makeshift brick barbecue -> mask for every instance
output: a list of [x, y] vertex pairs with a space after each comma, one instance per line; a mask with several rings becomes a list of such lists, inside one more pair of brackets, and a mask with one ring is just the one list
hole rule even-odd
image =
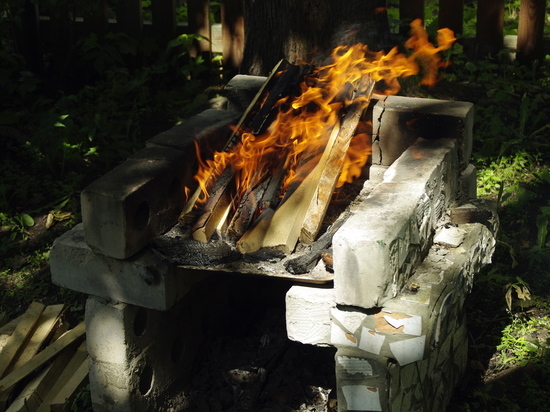
[[[286, 296], [287, 337], [306, 344], [337, 347], [335, 362], [339, 411], [443, 410], [467, 363], [467, 340], [463, 304], [476, 272], [492, 258], [497, 224], [496, 212], [476, 197], [475, 169], [469, 162], [472, 144], [473, 105], [463, 102], [376, 95], [359, 110], [363, 120], [372, 122], [372, 151], [357, 192], [331, 221], [310, 239], [279, 245], [264, 244], [250, 250], [224, 240], [223, 224], [216, 222], [204, 239], [194, 240], [185, 218], [176, 223], [187, 201], [183, 187], [193, 187], [196, 157], [194, 142], [204, 151], [223, 150], [242, 121], [251, 117], [249, 102], [273, 84], [268, 78], [238, 75], [227, 84], [228, 110], [206, 110], [188, 121], [149, 140], [145, 148], [88, 187], [82, 194], [83, 223], [56, 240], [50, 255], [53, 281], [62, 286], [89, 294], [86, 317], [92, 399], [95, 411], [145, 411], [166, 409], [163, 393], [188, 371], [200, 340], [194, 335], [209, 304], [208, 283], [220, 272], [287, 279], [293, 283]], [[338, 207], [328, 202], [327, 210]]]

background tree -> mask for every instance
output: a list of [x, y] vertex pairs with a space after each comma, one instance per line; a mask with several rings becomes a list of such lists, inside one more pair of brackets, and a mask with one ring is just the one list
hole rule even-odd
[[305, 62], [319, 63], [328, 55], [334, 46], [341, 44], [351, 44], [359, 41], [369, 45], [370, 49], [377, 50], [386, 48], [392, 45], [386, 10], [386, 0], [348, 0], [344, 1], [324, 0], [244, 0], [245, 41], [244, 56], [239, 72], [258, 75], [266, 75], [282, 57], [292, 63]]

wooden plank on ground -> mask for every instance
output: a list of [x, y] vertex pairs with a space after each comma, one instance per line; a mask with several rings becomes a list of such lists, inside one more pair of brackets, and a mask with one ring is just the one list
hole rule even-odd
[[4, 376], [9, 369], [10, 365], [14, 363], [21, 349], [40, 317], [45, 307], [44, 305], [34, 301], [29, 307], [16, 327], [14, 331], [8, 340], [0, 355], [0, 378]]
[[55, 357], [73, 343], [82, 337], [85, 333], [85, 323], [81, 321], [81, 323], [61, 337], [56, 341], [39, 353], [32, 359], [19, 368], [0, 380], [0, 393], [1, 393], [10, 388]]
[[52, 403], [56, 397], [67, 384], [88, 356], [86, 341], [83, 341], [57, 379], [47, 394], [43, 398], [42, 403], [36, 412], [50, 412]]
[[33, 331], [32, 335], [22, 350], [15, 363], [12, 364], [8, 369], [7, 373], [10, 373], [34, 357], [50, 335], [54, 327], [66, 306], [62, 304], [46, 307], [39, 319]]
[[23, 314], [10, 321], [1, 327], [0, 328], [0, 335], [11, 335], [23, 317], [25, 315]]
[[79, 367], [66, 384], [60, 391], [51, 403], [50, 410], [53, 412], [61, 412], [66, 410], [67, 401], [73, 400], [78, 390], [85, 385], [88, 378], [89, 369], [88, 358], [86, 358]]
[[64, 351], [61, 355], [57, 357], [53, 363], [44, 369], [30, 381], [5, 412], [35, 412], [39, 408], [43, 401], [42, 401], [50, 392], [52, 388], [70, 361], [73, 356], [73, 352], [69, 351]]

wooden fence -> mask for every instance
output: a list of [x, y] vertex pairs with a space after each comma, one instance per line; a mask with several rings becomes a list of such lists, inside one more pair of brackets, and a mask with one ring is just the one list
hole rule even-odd
[[[223, 53], [225, 69], [237, 70], [242, 58], [244, 46], [244, 24], [243, 0], [223, 0], [219, 2], [221, 9], [221, 40], [214, 37], [210, 20], [210, 0], [187, 0], [188, 21], [183, 23], [176, 20], [177, 5], [176, 0], [151, 0], [150, 9], [151, 21], [145, 21], [141, 0], [117, 0], [115, 8], [108, 8], [106, 0], [97, 0], [94, 6], [78, 15], [67, 7], [58, 7], [48, 15], [43, 15], [36, 1], [24, 0], [20, 14], [22, 23], [16, 31], [16, 42], [34, 71], [41, 71], [43, 59], [42, 53], [44, 41], [50, 43], [54, 70], [61, 69], [67, 56], [69, 46], [79, 38], [93, 32], [99, 35], [112, 31], [125, 33], [138, 40], [145, 36], [153, 36], [165, 43], [183, 33], [195, 33], [210, 39], [215, 38], [213, 43], [204, 41], [197, 44], [193, 53], [210, 53], [214, 44], [214, 51]], [[527, 60], [542, 57], [542, 36], [544, 24], [546, 0], [521, 0], [520, 21], [518, 40], [519, 53]], [[497, 51], [503, 47], [504, 0], [478, 0], [476, 46], [481, 55]], [[451, 28], [456, 33], [463, 33], [464, 0], [439, 0], [439, 26]], [[424, 17], [425, 0], [404, 0], [399, 3], [400, 17], [404, 21]]]

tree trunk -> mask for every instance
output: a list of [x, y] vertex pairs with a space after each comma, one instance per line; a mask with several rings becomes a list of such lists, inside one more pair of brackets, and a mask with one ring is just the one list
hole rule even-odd
[[246, 0], [244, 4], [245, 26], [245, 48], [240, 73], [266, 75], [282, 57], [294, 64], [302, 62], [318, 64], [324, 60], [335, 46], [341, 44], [366, 43], [373, 51], [387, 48], [392, 44], [385, 6], [385, 0], [348, 0], [344, 2], [337, 2], [330, 0]]
[[476, 35], [478, 47], [478, 56], [482, 57], [489, 55], [495, 56], [502, 48], [503, 44], [504, 5], [504, 0], [479, 0], [478, 5], [477, 16]]
[[544, 29], [546, 0], [522, 0], [520, 6], [520, 11], [518, 31], [518, 41], [517, 46], [518, 50], [517, 57], [521, 63], [526, 64], [531, 62], [536, 59], [541, 59], [543, 56], [543, 37]]

